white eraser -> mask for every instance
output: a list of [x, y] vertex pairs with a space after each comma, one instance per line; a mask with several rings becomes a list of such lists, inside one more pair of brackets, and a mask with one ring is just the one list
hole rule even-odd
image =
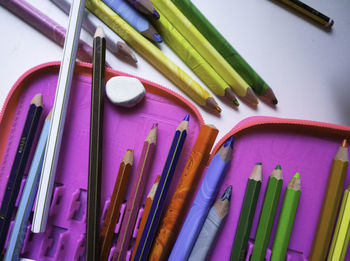
[[106, 92], [107, 96], [111, 102], [117, 105], [130, 108], [134, 106], [141, 101], [145, 94], [145, 88], [139, 80], [135, 78], [122, 76], [118, 76], [110, 78], [106, 84]]

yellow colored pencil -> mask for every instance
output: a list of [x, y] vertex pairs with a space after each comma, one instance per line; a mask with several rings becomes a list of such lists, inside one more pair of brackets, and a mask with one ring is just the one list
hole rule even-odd
[[340, 261], [345, 260], [347, 250], [350, 237], [350, 183], [345, 191], [340, 210], [338, 216], [338, 218], [336, 226], [331, 245], [327, 260], [328, 261]]
[[218, 112], [221, 112], [221, 108], [217, 104], [213, 97], [209, 93], [173, 62], [162, 52], [154, 45], [135, 30], [111, 9], [99, 0], [86, 0], [86, 7], [106, 24], [122, 38], [151, 64], [191, 98], [200, 105], [207, 107]]
[[151, 0], [155, 8], [165, 16], [170, 22], [199, 53], [233, 89], [236, 93], [236, 94], [244, 99], [248, 102], [256, 105], [258, 102], [256, 97], [251, 87], [246, 82], [229, 64], [220, 54], [208, 41], [196, 28], [181, 12], [170, 0]]

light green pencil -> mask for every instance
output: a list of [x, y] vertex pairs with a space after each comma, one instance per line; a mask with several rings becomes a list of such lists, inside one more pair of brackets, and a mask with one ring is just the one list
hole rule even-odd
[[277, 165], [275, 169], [271, 173], [268, 182], [261, 211], [258, 225], [256, 233], [253, 251], [250, 261], [261, 261], [265, 260], [266, 251], [267, 249], [274, 220], [279, 198], [283, 182], [282, 173], [280, 165]]
[[301, 191], [300, 181], [300, 177], [299, 173], [296, 173], [291, 180], [287, 186], [281, 210], [277, 228], [273, 245], [272, 250], [272, 255], [270, 261], [276, 261], [285, 260], [285, 258], [287, 251], [292, 230], [297, 209], [299, 202]]

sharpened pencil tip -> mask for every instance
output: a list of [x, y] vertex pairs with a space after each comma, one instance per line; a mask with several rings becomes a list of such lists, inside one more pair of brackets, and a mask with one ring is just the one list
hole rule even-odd
[[155, 19], [159, 19], [160, 17], [159, 13], [155, 10], [153, 12], [153, 16]]
[[190, 115], [188, 113], [183, 120], [184, 121], [189, 121]]
[[240, 105], [237, 99], [235, 99], [234, 101], [233, 99], [233, 104], [237, 107]]
[[163, 42], [162, 41], [162, 37], [158, 34], [156, 32], [153, 36], [154, 40], [159, 43]]
[[262, 163], [261, 162], [257, 162], [256, 165], [262, 165]]
[[226, 140], [224, 144], [224, 147], [231, 146], [229, 147], [233, 148], [234, 138], [232, 135], [231, 137]]
[[153, 123], [151, 130], [152, 129], [157, 128], [158, 127], [158, 123]]
[[104, 38], [105, 37], [103, 29], [101, 26], [98, 26], [95, 32], [94, 38], [99, 37]]
[[346, 140], [345, 138], [342, 142], [341, 146], [345, 148], [347, 148], [348, 144], [347, 138]]
[[300, 175], [298, 171], [293, 177], [293, 178], [298, 179], [300, 179]]
[[215, 108], [217, 112], [221, 113], [222, 109], [218, 106], [215, 107], [217, 108]]
[[274, 168], [277, 170], [281, 170], [281, 166], [279, 164]]
[[222, 201], [226, 200], [230, 200], [232, 193], [232, 185], [229, 186], [229, 188], [228, 186], [222, 195], [221, 198]]
[[278, 104], [278, 100], [277, 99], [273, 99], [272, 102], [273, 105], [277, 105]]

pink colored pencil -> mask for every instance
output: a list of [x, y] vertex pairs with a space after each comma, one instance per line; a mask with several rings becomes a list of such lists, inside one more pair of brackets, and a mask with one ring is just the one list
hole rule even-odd
[[113, 260], [118, 260], [125, 261], [130, 241], [137, 217], [138, 211], [140, 207], [143, 193], [147, 179], [148, 174], [152, 161], [153, 156], [156, 149], [157, 129], [158, 124], [154, 124], [152, 127], [145, 140], [141, 154], [139, 164], [138, 164], [135, 176], [135, 181], [132, 185], [131, 191], [127, 203], [125, 215], [121, 226], [121, 230], [117, 241], [116, 246], [113, 257]]
[[[62, 47], [63, 47], [66, 33], [66, 29], [50, 18], [31, 5], [27, 2], [23, 0], [0, 0], [0, 4], [24, 21], [39, 31]], [[92, 48], [88, 44], [81, 40], [79, 42], [77, 56], [80, 60], [87, 62], [91, 62], [92, 58]]]

